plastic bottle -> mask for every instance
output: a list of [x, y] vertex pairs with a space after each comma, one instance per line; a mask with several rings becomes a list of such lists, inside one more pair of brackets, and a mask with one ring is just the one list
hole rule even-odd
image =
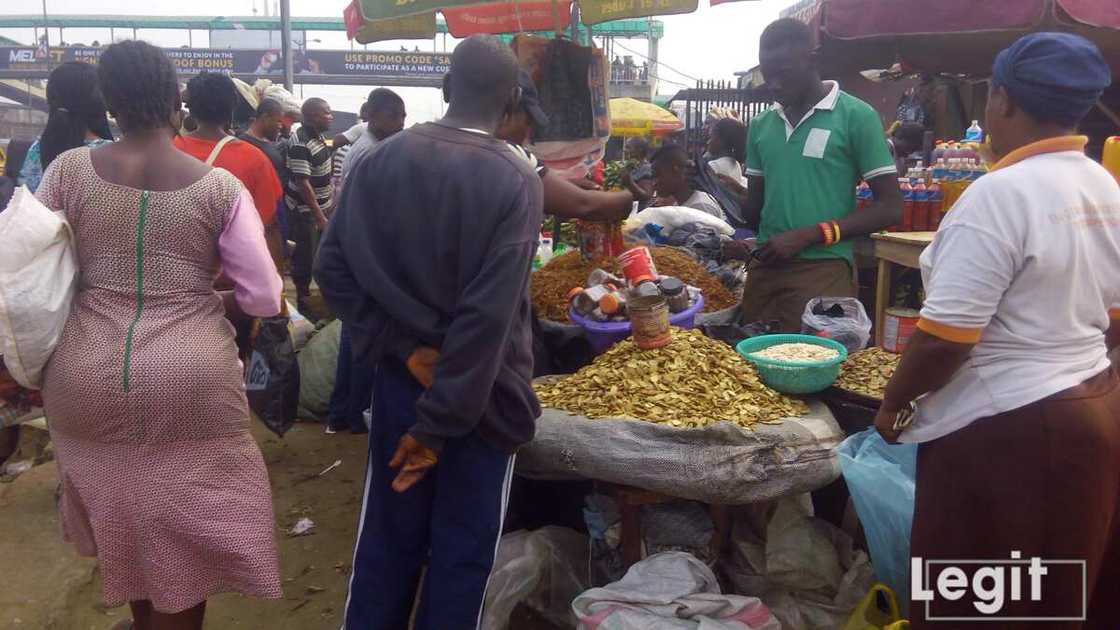
[[903, 177], [898, 179], [899, 187], [903, 197], [903, 214], [901, 232], [908, 232], [913, 231], [914, 207], [914, 194], [908, 177]]
[[913, 231], [929, 231], [929, 210], [928, 206], [929, 200], [928, 189], [925, 183], [925, 169], [922, 169], [919, 162], [919, 167], [915, 168], [910, 183], [913, 199], [913, 206], [912, 227]]
[[931, 163], [936, 164], [944, 159], [946, 151], [946, 143], [941, 140], [937, 140], [934, 148], [931, 154]]
[[941, 213], [943, 215], [949, 211], [955, 201], [956, 191], [960, 174], [959, 167], [960, 169], [959, 160], [955, 159], [949, 159], [947, 163], [944, 176], [941, 181], [941, 185], [943, 197]]
[[983, 142], [983, 131], [977, 120], [973, 120], [971, 126], [966, 130], [965, 137], [965, 141], [979, 142]]
[[873, 193], [866, 181], [862, 181], [857, 188], [857, 206], [859, 209], [863, 209], [869, 206], [873, 200]]
[[539, 260], [539, 266], [544, 266], [553, 258], [553, 241], [551, 232], [542, 232], [539, 242], [537, 253], [535, 260]]
[[928, 226], [928, 231], [937, 231], [941, 222], [943, 201], [944, 196], [940, 180], [937, 176], [939, 170], [935, 169], [933, 173], [933, 178], [930, 183], [927, 190]]

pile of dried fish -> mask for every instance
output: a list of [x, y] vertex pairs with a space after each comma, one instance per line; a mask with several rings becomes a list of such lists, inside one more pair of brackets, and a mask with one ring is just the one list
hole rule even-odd
[[536, 386], [537, 394], [544, 406], [560, 409], [591, 418], [626, 417], [686, 428], [700, 427], [719, 421], [729, 421], [747, 429], [757, 423], [777, 422], [784, 418], [803, 416], [808, 410], [804, 403], [784, 396], [764, 386], [751, 365], [726, 345], [706, 337], [701, 332], [674, 329], [673, 340], [668, 346], [654, 350], [639, 350], [629, 339], [619, 343], [575, 374], [558, 380], [541, 383]]
[[753, 357], [782, 361], [797, 362], [812, 362], [825, 361], [839, 357], [839, 352], [835, 349], [808, 343], [783, 343], [774, 345], [750, 354]]
[[841, 371], [835, 386], [844, 390], [878, 400], [883, 400], [885, 388], [899, 363], [901, 355], [888, 352], [878, 347], [873, 347], [850, 355], [841, 365]]
[[[532, 301], [539, 317], [560, 322], [568, 322], [568, 294], [574, 287], [584, 287], [591, 271], [603, 265], [602, 260], [598, 264], [582, 261], [578, 251], [571, 251], [555, 258], [532, 274], [531, 283]], [[677, 277], [687, 284], [701, 289], [705, 300], [704, 312], [711, 312], [727, 308], [738, 303], [738, 299], [714, 276], [701, 265], [686, 254], [669, 247], [656, 247], [651, 250], [659, 274]], [[613, 273], [621, 273], [616, 262], [611, 260], [605, 268]]]

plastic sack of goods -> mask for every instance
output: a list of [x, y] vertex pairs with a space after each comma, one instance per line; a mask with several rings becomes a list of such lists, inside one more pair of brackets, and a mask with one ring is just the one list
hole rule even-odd
[[828, 410], [822, 403], [812, 403], [808, 414], [794, 421], [756, 425], [750, 432], [726, 421], [694, 429], [682, 429], [667, 425], [623, 419], [589, 419], [553, 409], [543, 409], [535, 439], [518, 453], [518, 475], [546, 479], [592, 478], [641, 488], [681, 498], [719, 504], [739, 504], [774, 499], [823, 487], [840, 476], [840, 469], [834, 449], [845, 436]]

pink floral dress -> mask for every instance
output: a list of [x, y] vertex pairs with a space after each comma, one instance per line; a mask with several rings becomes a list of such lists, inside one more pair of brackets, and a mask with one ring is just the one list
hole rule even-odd
[[249, 414], [233, 332], [213, 283], [220, 266], [235, 283], [238, 305], [250, 315], [269, 316], [279, 312], [282, 285], [267, 250], [259, 216], [237, 179], [217, 168], [190, 186], [171, 192], [137, 190], [102, 180], [94, 170], [88, 147], [60, 154], [45, 173], [37, 195], [47, 206], [64, 212], [74, 231], [81, 279], [62, 338], [46, 370], [43, 396], [63, 488], [59, 507], [64, 534], [82, 554], [98, 557], [106, 603], [113, 606], [136, 600], [150, 600], [157, 611], [172, 613], [188, 609], [216, 593], [232, 591], [272, 599], [281, 595], [270, 486], [262, 455], [248, 431]]

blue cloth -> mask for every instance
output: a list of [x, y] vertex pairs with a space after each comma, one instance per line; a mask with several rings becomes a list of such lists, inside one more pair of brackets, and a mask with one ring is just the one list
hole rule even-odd
[[996, 84], [1005, 88], [1013, 101], [1039, 121], [1070, 125], [1075, 124], [1085, 116], [1111, 82], [1111, 72], [1099, 50], [1093, 43], [1081, 36], [1067, 33], [1043, 32], [1024, 36], [998, 54], [993, 66], [993, 79]]
[[[41, 162], [41, 156], [40, 141], [37, 139], [31, 146], [26, 155], [25, 160], [19, 174], [19, 184], [26, 185], [32, 193], [36, 192], [41, 182], [44, 172]], [[110, 143], [112, 141], [99, 138], [92, 140], [86, 140], [84, 145], [91, 148], [95, 148], [104, 144]]]
[[398, 630], [409, 627], [408, 621], [424, 564], [428, 567], [414, 630], [455, 630], [476, 628], [503, 524], [513, 467], [513, 458], [475, 433], [445, 440], [439, 463], [417, 484], [405, 493], [396, 493], [389, 487], [397, 472], [387, 467], [400, 441], [417, 420], [416, 403], [423, 390], [398, 359], [386, 359], [378, 365], [374, 380], [373, 419], [370, 435], [365, 494], [348, 597], [345, 607], [344, 630]]
[[347, 325], [343, 322], [340, 334], [339, 350], [336, 367], [335, 384], [329, 403], [328, 412], [328, 426], [335, 430], [348, 430], [354, 433], [363, 433], [367, 430], [364, 418], [364, 411], [370, 407], [373, 384], [373, 369], [361, 363], [353, 354], [351, 348], [351, 332]]

